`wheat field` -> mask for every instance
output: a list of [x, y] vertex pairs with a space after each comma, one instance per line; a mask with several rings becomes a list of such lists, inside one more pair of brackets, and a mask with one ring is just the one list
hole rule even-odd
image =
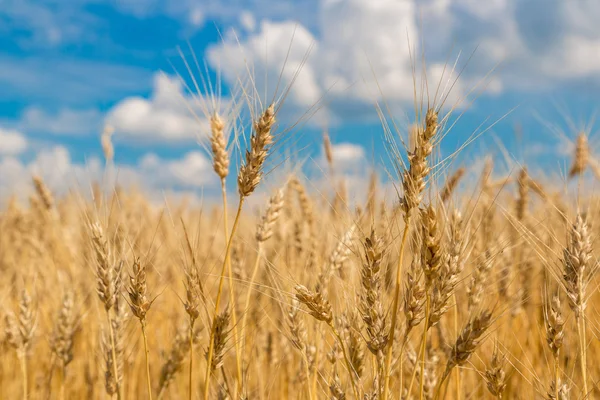
[[[287, 168], [281, 154], [291, 130], [277, 118], [283, 99], [266, 102], [246, 93], [248, 122], [232, 129], [238, 120], [209, 102], [205, 108], [211, 129], [204, 144], [222, 188], [222, 200], [193, 205], [182, 201], [156, 206], [140, 191], [93, 181], [58, 197], [39, 176], [32, 177], [32, 194], [28, 202], [13, 197], [0, 212], [0, 292], [3, 300], [0, 351], [0, 399], [198, 399], [591, 399], [597, 397], [600, 371], [595, 362], [600, 352], [595, 239], [600, 232], [598, 200], [586, 186], [599, 169], [587, 145], [589, 132], [571, 132], [577, 145], [563, 183], [552, 185], [528, 172], [525, 163], [504, 175], [495, 168], [494, 159], [481, 154], [485, 166], [479, 171], [444, 161], [438, 147], [450, 128], [451, 112], [438, 101], [418, 101], [414, 119], [406, 130], [384, 124], [381, 137], [386, 143], [391, 169], [374, 169], [368, 189], [361, 198], [348, 199], [343, 176], [336, 176], [330, 138], [325, 134], [322, 144], [328, 167], [318, 187], [298, 169]], [[115, 153], [108, 128], [101, 138], [108, 171]], [[389, 192], [378, 185], [387, 173]], [[237, 190], [227, 190], [227, 181], [237, 182]]]

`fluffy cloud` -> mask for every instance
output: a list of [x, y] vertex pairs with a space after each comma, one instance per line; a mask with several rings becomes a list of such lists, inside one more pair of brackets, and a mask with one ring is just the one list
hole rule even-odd
[[114, 129], [117, 136], [143, 139], [151, 141], [162, 140], [167, 140], [177, 141], [194, 139], [206, 127], [206, 121], [195, 116], [202, 115], [194, 100], [184, 93], [181, 81], [175, 78], [159, 73], [154, 76], [153, 92], [150, 98], [136, 97], [128, 97], [118, 103], [109, 111], [106, 120]]
[[[353, 173], [364, 170], [366, 165], [366, 156], [364, 147], [354, 143], [343, 142], [343, 143], [332, 144], [331, 148], [331, 152], [334, 164], [334, 168], [339, 172], [351, 172]], [[324, 153], [319, 158], [319, 164], [321, 169], [326, 170], [327, 166], [327, 161]]]
[[[243, 79], [248, 68], [255, 71], [253, 75], [253, 83], [259, 92], [264, 87], [271, 91], [265, 97], [271, 98], [280, 76], [282, 80], [280, 87], [280, 91], [295, 78], [296, 83], [288, 101], [300, 106], [311, 106], [322, 94], [322, 90], [312, 69], [309, 64], [301, 66], [310, 46], [315, 42], [315, 38], [307, 29], [292, 22], [275, 23], [264, 21], [261, 25], [259, 32], [250, 36], [244, 43], [238, 44], [234, 35], [230, 35], [222, 44], [213, 47], [208, 50], [207, 56], [213, 67], [222, 70], [225, 77], [229, 82], [235, 82]], [[285, 70], [280, 71], [285, 62], [287, 62]], [[301, 68], [300, 74], [296, 78], [295, 73]]]
[[[428, 89], [431, 97], [439, 84], [442, 91], [437, 97], [442, 98], [457, 78], [457, 72], [452, 70], [455, 57], [462, 53], [457, 70], [467, 63], [446, 104], [453, 105], [476, 85], [492, 93], [508, 90], [545, 90], [566, 80], [577, 79], [600, 83], [600, 57], [595, 49], [600, 48], [600, 31], [595, 28], [600, 15], [600, 3], [582, 0], [566, 2], [558, 0], [539, 1], [495, 0], [484, 3], [472, 0], [432, 0], [416, 1], [376, 0], [367, 2], [360, 0], [322, 0], [316, 12], [316, 27], [290, 14], [288, 21], [262, 19], [254, 31], [253, 24], [242, 23], [245, 30], [240, 39], [234, 34], [208, 50], [207, 56], [213, 66], [224, 70], [224, 76], [231, 82], [240, 78], [248, 67], [255, 72], [257, 88], [265, 87], [264, 77], [267, 76], [267, 87], [276, 88], [282, 66], [288, 62], [282, 76], [283, 84], [289, 84], [298, 68], [302, 67], [289, 98], [291, 104], [306, 108], [325, 95], [324, 109], [330, 113], [330, 117], [355, 118], [373, 117], [373, 101], [383, 99], [391, 105], [406, 105], [413, 99], [413, 73], [408, 41], [415, 50], [416, 64], [424, 52], [427, 63]], [[310, 57], [304, 58], [312, 45]], [[451, 48], [457, 51], [449, 58]], [[423, 80], [417, 75], [417, 85]], [[485, 78], [493, 70], [492, 78]]]
[[16, 155], [21, 153], [26, 149], [28, 145], [27, 140], [23, 134], [16, 130], [12, 130], [4, 129], [0, 128], [0, 156], [5, 155]]
[[[419, 37], [415, 21], [417, 9], [411, 1], [379, 0], [368, 2], [357, 0], [341, 1], [323, 1], [319, 11], [318, 37], [314, 35], [308, 28], [293, 21], [274, 22], [263, 20], [256, 31], [250, 33], [239, 42], [236, 35], [229, 36], [221, 43], [210, 48], [207, 53], [208, 59], [215, 68], [222, 69], [225, 77], [231, 82], [241, 78], [247, 69], [254, 71], [256, 88], [280, 89], [295, 80], [287, 102], [306, 109], [325, 97], [324, 108], [329, 118], [339, 117], [360, 119], [366, 115], [375, 116], [373, 102], [382, 98], [391, 103], [407, 102], [413, 98], [413, 81], [410, 50], [407, 37], [418, 44]], [[445, 70], [442, 63], [433, 61], [428, 66], [427, 74], [434, 83], [441, 82], [442, 89], [447, 91], [456, 77], [451, 67]], [[453, 88], [453, 92], [460, 94], [463, 88], [460, 83]], [[438, 95], [439, 99], [446, 93], [442, 91]]]
[[41, 132], [59, 135], [80, 135], [92, 132], [99, 132], [102, 128], [102, 113], [97, 109], [77, 110], [66, 108], [62, 108], [55, 113], [50, 113], [38, 107], [32, 106], [25, 109], [21, 117], [20, 128], [25, 131]]
[[24, 198], [32, 189], [30, 177], [34, 174], [41, 176], [49, 187], [56, 193], [63, 194], [72, 189], [81, 193], [86, 191], [89, 184], [94, 181], [108, 182], [111, 186], [118, 184], [125, 187], [134, 185], [143, 189], [152, 199], [160, 201], [163, 193], [169, 192], [182, 193], [195, 193], [200, 189], [209, 188], [217, 182], [213, 175], [210, 161], [200, 152], [189, 152], [179, 159], [164, 159], [152, 154], [145, 155], [137, 164], [126, 164], [113, 166], [106, 170], [100, 159], [92, 157], [83, 164], [74, 162], [66, 148], [61, 145], [40, 150], [31, 161], [25, 162], [15, 156], [0, 156], [0, 201], [6, 200], [6, 196], [14, 193]]
[[143, 157], [139, 164], [142, 175], [152, 176], [153, 183], [158, 186], [167, 187], [171, 185], [190, 188], [196, 187], [197, 188], [216, 182], [212, 172], [212, 165], [205, 155], [195, 150], [184, 155], [183, 159], [173, 160], [162, 160], [154, 154], [149, 154]]

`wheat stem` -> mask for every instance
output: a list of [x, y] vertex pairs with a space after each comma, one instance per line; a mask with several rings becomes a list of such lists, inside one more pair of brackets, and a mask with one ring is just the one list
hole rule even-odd
[[341, 346], [345, 361], [346, 367], [350, 376], [354, 394], [356, 399], [360, 399], [361, 398], [359, 394], [359, 389], [357, 385], [355, 377], [356, 373], [353, 368], [348, 356], [347, 350], [344, 342], [339, 333], [333, 324], [333, 322], [330, 322], [329, 325], [334, 335], [337, 339]]
[[192, 400], [193, 394], [193, 351], [194, 331], [194, 327], [195, 319], [190, 318], [189, 339], [189, 343], [190, 349], [189, 347], [190, 356], [189, 365], [188, 388], [188, 400]]
[[406, 335], [401, 346], [400, 350], [399, 359], [400, 365], [399, 370], [400, 368], [399, 375], [399, 391], [400, 395], [399, 398], [402, 398], [403, 382], [403, 353], [408, 342], [408, 335]]
[[554, 360], [554, 373], [555, 391], [554, 396], [555, 394], [555, 399], [559, 399], [559, 389], [560, 385], [559, 384], [559, 380], [560, 372], [559, 365], [558, 352]]
[[429, 291], [426, 296], [425, 321], [423, 330], [422, 345], [421, 359], [420, 374], [420, 380], [419, 399], [421, 400], [423, 399], [424, 381], [424, 377], [425, 355], [426, 351], [425, 350], [427, 339], [427, 334], [429, 325], [430, 313], [430, 304], [431, 300]]
[[308, 385], [307, 384], [309, 394], [309, 398], [310, 400], [314, 400], [313, 389], [311, 384], [310, 383], [310, 375], [309, 362], [305, 352], [303, 350], [302, 354], [303, 362], [305, 366], [305, 371], [307, 379]]
[[28, 399], [28, 379], [27, 360], [27, 356], [24, 350], [20, 356], [19, 355], [21, 369], [23, 378], [22, 380], [23, 388], [23, 399], [26, 400]]
[[64, 399], [65, 393], [65, 382], [66, 372], [66, 368], [62, 367], [64, 368], [61, 368], [61, 375], [60, 386], [59, 399], [62, 400]]
[[152, 400], [152, 391], [150, 371], [149, 356], [149, 352], [147, 340], [146, 329], [146, 324], [145, 320], [140, 321], [141, 325], [142, 333], [144, 344], [145, 359], [147, 380], [148, 392], [149, 399]]
[[253, 287], [255, 282], [263, 252], [263, 244], [259, 242], [257, 255], [253, 269], [249, 286], [246, 296], [242, 319], [241, 338], [243, 342], [242, 350], [245, 354], [245, 346], [246, 342], [245, 338], [247, 315], [250, 309], [250, 304]]
[[211, 326], [211, 332], [209, 342], [209, 348], [207, 356], [207, 366], [205, 379], [204, 396], [204, 400], [208, 400], [210, 391], [210, 381], [214, 349], [214, 339], [218, 310], [220, 305], [226, 269], [230, 259], [230, 252], [232, 241], [238, 226], [245, 197], [244, 196], [240, 196], [238, 207], [231, 233], [227, 242], [225, 257], [222, 267], [217, 295], [215, 303], [215, 309]]
[[583, 315], [576, 317], [577, 323], [577, 327], [580, 344], [580, 364], [582, 376], [584, 393], [584, 398], [588, 395], [587, 372], [586, 348], [585, 329], [585, 320]]
[[397, 268], [393, 302], [392, 309], [392, 317], [390, 330], [389, 334], [388, 345], [385, 368], [384, 370], [385, 380], [384, 385], [383, 400], [388, 400], [390, 377], [391, 372], [390, 370], [392, 357], [393, 343], [396, 325], [400, 292], [402, 267], [405, 244], [407, 239], [410, 225], [410, 216], [406, 216], [405, 225], [400, 246]]
[[119, 376], [118, 372], [115, 340], [115, 336], [110, 315], [109, 310], [106, 310], [106, 315], [108, 323], [111, 343], [112, 362], [113, 370], [114, 375], [117, 387], [117, 396], [118, 400], [122, 399], [121, 383], [119, 381]]
[[[237, 323], [237, 319], [235, 307], [235, 294], [233, 276], [230, 258], [229, 256], [229, 249], [227, 249], [226, 259], [227, 261], [227, 269], [229, 280], [229, 288], [231, 300], [230, 302], [231, 308], [231, 315], [233, 327], [234, 343], [236, 359], [236, 363], [237, 383], [235, 389], [236, 393], [234, 395], [237, 399], [237, 393], [241, 390], [242, 380], [242, 372], [240, 342], [238, 339]], [[224, 235], [226, 241], [228, 237], [228, 214], [227, 205], [226, 182], [225, 178], [221, 178], [221, 188], [223, 204]]]
[[[456, 293], [454, 290], [452, 296], [453, 297], [453, 301], [455, 305], [454, 320], [454, 325], [455, 335], [459, 335], [458, 314], [459, 312], [457, 298]], [[460, 369], [457, 368], [455, 371], [456, 383], [456, 393], [457, 399], [460, 399], [461, 390], [460, 383]]]
[[[416, 376], [416, 372], [421, 369], [415, 364], [409, 385], [408, 390], [409, 395], [412, 391], [412, 389]], [[422, 351], [424, 351], [425, 347], [423, 339], [423, 337], [421, 337], [418, 348], [419, 348], [419, 352], [417, 355], [417, 360], [420, 360]]]

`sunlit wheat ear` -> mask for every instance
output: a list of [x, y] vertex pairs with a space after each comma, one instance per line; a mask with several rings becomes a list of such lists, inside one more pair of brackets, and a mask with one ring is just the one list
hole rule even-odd
[[343, 328], [343, 335], [347, 343], [348, 357], [353, 370], [359, 379], [363, 376], [365, 369], [364, 349], [360, 334], [357, 330], [358, 322], [357, 314], [353, 312], [350, 316], [345, 312], [340, 319], [340, 324]]
[[415, 149], [409, 153], [409, 165], [408, 169], [404, 171], [402, 182], [403, 192], [402, 205], [405, 221], [409, 218], [410, 212], [420, 204], [422, 199], [422, 194], [426, 185], [426, 178], [430, 171], [428, 162], [428, 158], [432, 153], [434, 145], [433, 141], [438, 131], [438, 113], [433, 109], [428, 109], [426, 114], [424, 126], [417, 127]]
[[55, 201], [52, 193], [46, 185], [42, 178], [40, 176], [34, 175], [32, 179], [37, 193], [40, 199], [46, 210], [50, 210], [54, 209], [55, 205]]
[[204, 301], [204, 296], [202, 284], [196, 267], [193, 264], [185, 273], [185, 284], [186, 296], [184, 306], [185, 310], [189, 317], [192, 324], [200, 316], [200, 307], [201, 301]]
[[283, 209], [285, 197], [285, 189], [279, 189], [269, 200], [268, 207], [257, 228], [256, 237], [257, 241], [260, 243], [266, 242], [273, 234], [273, 228], [279, 217], [281, 210]]
[[444, 258], [443, 250], [441, 244], [441, 235], [438, 229], [438, 218], [435, 208], [431, 205], [421, 209], [422, 246], [421, 253], [421, 266], [424, 272], [426, 287], [428, 290], [433, 286], [434, 282], [438, 279]]
[[121, 266], [116, 266], [106, 237], [104, 231], [99, 223], [93, 223], [89, 227], [92, 244], [96, 259], [97, 291], [99, 297], [107, 312], [114, 306], [118, 292], [121, 270]]
[[299, 313], [299, 302], [297, 298], [292, 298], [292, 303], [287, 314], [286, 321], [290, 332], [290, 336], [292, 343], [298, 350], [303, 351], [307, 344], [307, 334], [305, 326], [302, 317]]
[[246, 151], [245, 162], [240, 168], [238, 175], [238, 189], [239, 193], [242, 198], [246, 197], [252, 194], [262, 179], [264, 165], [273, 141], [273, 136], [271, 130], [276, 121], [275, 116], [275, 108], [272, 103], [254, 123], [254, 131], [251, 137], [250, 145], [250, 149]]
[[108, 164], [112, 162], [114, 158], [114, 149], [112, 141], [112, 137], [114, 130], [111, 125], [106, 124], [102, 132], [101, 137], [101, 145], [106, 163]]
[[450, 300], [454, 292], [459, 279], [458, 274], [459, 270], [456, 263], [450, 257], [446, 256], [445, 261], [436, 280], [433, 285], [433, 290], [431, 291], [430, 306], [429, 327], [433, 327], [440, 321], [442, 317], [450, 308]]
[[25, 288], [21, 293], [17, 315], [9, 311], [6, 316], [6, 326], [5, 331], [7, 343], [16, 350], [21, 368], [21, 376], [23, 391], [23, 399], [28, 399], [28, 360], [34, 334], [36, 327], [36, 314], [33, 307], [31, 297]]
[[102, 332], [101, 342], [105, 365], [105, 388], [108, 395], [114, 395], [119, 393], [123, 383], [124, 360], [125, 344], [125, 326], [128, 316], [123, 302], [117, 302], [115, 308], [115, 315], [110, 321], [113, 338], [111, 339], [109, 334]]
[[129, 282], [130, 284], [128, 289], [129, 303], [133, 315], [141, 321], [146, 320], [146, 315], [151, 306], [152, 302], [148, 299], [147, 294], [146, 265], [141, 263], [140, 259], [136, 258], [133, 264], [132, 273], [129, 278]]
[[571, 398], [570, 393], [570, 387], [566, 382], [562, 382], [559, 378], [558, 383], [555, 379], [551, 383], [549, 391], [547, 395], [548, 400], [568, 400]]
[[325, 157], [329, 167], [331, 171], [333, 170], [334, 162], [333, 153], [333, 149], [331, 141], [327, 132], [323, 132], [323, 145]]
[[483, 298], [485, 286], [494, 263], [494, 259], [492, 258], [490, 250], [487, 250], [477, 258], [476, 264], [467, 288], [468, 302], [468, 306], [469, 310], [474, 310], [479, 306]]
[[558, 357], [561, 348], [563, 344], [564, 336], [564, 326], [565, 322], [562, 314], [560, 298], [557, 292], [552, 297], [548, 304], [546, 304], [545, 316], [546, 320], [546, 339], [549, 347], [554, 357]]
[[456, 276], [461, 274], [465, 265], [470, 257], [473, 244], [469, 242], [471, 238], [468, 228], [463, 220], [461, 212], [456, 209], [451, 213], [448, 234], [448, 254], [447, 267], [452, 274]]
[[490, 183], [493, 171], [494, 165], [493, 159], [489, 156], [485, 158], [484, 164], [480, 178], [479, 185], [480, 188], [483, 193], [489, 193], [490, 189]]
[[345, 233], [340, 239], [331, 255], [330, 254], [328, 268], [331, 273], [336, 272], [340, 275], [340, 277], [344, 278], [344, 272], [343, 268], [350, 255], [352, 250], [351, 246], [356, 234], [356, 225], [353, 224]]
[[415, 327], [419, 325], [425, 318], [425, 312], [424, 312], [426, 292], [421, 279], [422, 273], [421, 262], [421, 258], [417, 256], [414, 256], [410, 266], [406, 274], [405, 283], [405, 288], [403, 294], [403, 309], [406, 321], [406, 336]]
[[57, 316], [53, 331], [50, 338], [50, 349], [59, 361], [62, 368], [65, 368], [73, 359], [74, 355], [73, 351], [75, 335], [80, 330], [77, 311], [75, 309], [73, 292], [69, 291], [64, 294], [61, 306]]
[[222, 180], [226, 178], [229, 172], [229, 163], [230, 165], [229, 155], [227, 151], [227, 141], [224, 132], [225, 126], [225, 122], [216, 111], [210, 118], [210, 122], [211, 138], [210, 136], [211, 149], [213, 157], [213, 168], [216, 173]]
[[452, 347], [444, 375], [446, 378], [454, 367], [464, 365], [475, 351], [480, 344], [486, 332], [489, 328], [492, 322], [492, 311], [484, 310], [470, 319], [461, 331], [458, 337]]
[[497, 342], [495, 347], [490, 363], [485, 372], [484, 376], [488, 390], [491, 394], [497, 398], [502, 399], [507, 385], [506, 374], [504, 368], [506, 361], [506, 356], [500, 351]]
[[520, 171], [517, 179], [518, 189], [518, 195], [517, 199], [516, 204], [515, 214], [518, 221], [523, 221], [526, 215], [529, 203], [529, 190], [530, 186], [528, 172], [526, 167], [522, 167]]
[[448, 177], [441, 192], [440, 198], [443, 203], [447, 202], [451, 197], [454, 192], [460, 181], [463, 177], [466, 171], [466, 168], [461, 167], [455, 171], [452, 175]]
[[331, 399], [334, 400], [346, 400], [346, 395], [342, 387], [341, 381], [337, 373], [338, 372], [334, 373], [331, 379], [329, 386], [329, 390], [331, 395]]
[[579, 357], [584, 394], [588, 392], [587, 372], [588, 374], [587, 359], [586, 320], [585, 312], [587, 305], [587, 286], [595, 271], [596, 265], [592, 265], [592, 248], [590, 235], [588, 226], [584, 218], [578, 213], [574, 223], [570, 228], [567, 241], [567, 245], [563, 257], [564, 273], [563, 277], [569, 304], [575, 316], [579, 341]]
[[589, 275], [592, 271], [592, 253], [591, 240], [588, 225], [579, 213], [569, 231], [567, 246], [563, 253], [564, 276], [565, 285], [570, 306], [577, 318], [583, 315], [587, 304], [586, 297], [586, 290], [589, 279]]
[[569, 171], [569, 177], [571, 178], [575, 176], [583, 174], [589, 163], [590, 156], [589, 151], [589, 147], [587, 135], [582, 131], [578, 136], [576, 141], [574, 157]]
[[293, 176], [289, 182], [289, 187], [293, 189], [297, 194], [302, 216], [310, 228], [312, 226], [315, 219], [315, 213], [312, 201], [304, 186], [297, 177]]
[[[223, 364], [226, 351], [226, 347], [229, 337], [230, 332], [229, 327], [230, 317], [229, 308], [227, 307], [224, 311], [219, 314], [215, 320], [214, 335], [213, 339], [214, 345], [213, 343], [214, 348], [213, 359], [211, 365], [213, 371], [219, 369]], [[208, 357], [208, 353], [204, 355]]]
[[31, 347], [34, 334], [37, 325], [36, 321], [36, 317], [31, 298], [28, 291], [24, 289], [21, 292], [18, 309], [18, 313], [8, 312], [6, 316], [6, 326], [5, 330], [7, 342], [19, 353], [21, 357], [26, 357]]
[[359, 308], [367, 334], [365, 338], [368, 348], [374, 355], [379, 356], [387, 344], [386, 319], [382, 303], [382, 275], [381, 266], [387, 250], [384, 245], [383, 240], [377, 236], [373, 229], [370, 235], [364, 238], [363, 246], [364, 252], [364, 257], [361, 272], [361, 292], [359, 296]]
[[439, 379], [438, 372], [438, 366], [440, 358], [436, 351], [430, 348], [426, 350], [427, 352], [425, 364], [423, 372], [424, 376], [424, 390], [423, 395], [425, 400], [433, 400], [435, 396], [435, 391]]
[[296, 293], [296, 299], [302, 304], [306, 306], [309, 310], [309, 314], [316, 319], [327, 323], [331, 323], [333, 318], [332, 307], [328, 300], [324, 299], [321, 293], [309, 291], [304, 285], [298, 285], [295, 287]]

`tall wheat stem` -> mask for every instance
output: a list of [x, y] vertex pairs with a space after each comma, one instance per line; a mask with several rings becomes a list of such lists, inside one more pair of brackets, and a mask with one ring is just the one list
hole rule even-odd
[[[454, 290], [452, 295], [455, 306], [454, 319], [455, 336], [459, 334], [458, 313], [459, 313], [456, 293]], [[455, 370], [456, 384], [456, 393], [457, 399], [460, 399], [461, 390], [460, 383], [460, 369], [456, 368]]]
[[[581, 316], [576, 317], [577, 321], [577, 325], [578, 333], [580, 344], [580, 363], [583, 382], [584, 394], [584, 398], [589, 395], [588, 389], [587, 376], [586, 343], [585, 322], [584, 315], [583, 312]], [[558, 387], [558, 381], [557, 384]]]
[[399, 391], [400, 395], [399, 398], [402, 398], [403, 382], [403, 365], [402, 358], [404, 350], [408, 341], [408, 335], [406, 335], [401, 346], [400, 350], [399, 359], [400, 363], [399, 380]]
[[28, 399], [28, 380], [27, 361], [26, 357], [25, 350], [24, 350], [22, 355], [19, 356], [21, 369], [23, 378], [22, 380], [23, 386], [23, 399], [26, 400]]
[[207, 366], [205, 379], [204, 396], [204, 400], [209, 400], [210, 385], [210, 381], [214, 349], [214, 340], [216, 321], [221, 300], [225, 275], [227, 266], [230, 260], [230, 252], [232, 241], [238, 226], [241, 213], [245, 197], [240, 196], [238, 207], [231, 233], [227, 242], [225, 257], [222, 267], [219, 283], [218, 291], [215, 303], [215, 310], [212, 321], [211, 328], [211, 332], [209, 342], [209, 348], [207, 356]]
[[193, 356], [194, 327], [195, 320], [190, 317], [189, 339], [189, 343], [190, 349], [189, 348], [190, 356], [189, 365], [188, 388], [188, 400], [192, 400], [193, 394]]
[[61, 368], [61, 376], [59, 398], [61, 400], [63, 400], [65, 395], [65, 384], [66, 374], [66, 370], [63, 366], [63, 368]]
[[113, 371], [116, 383], [117, 383], [117, 396], [118, 400], [122, 400], [122, 385], [119, 381], [116, 352], [115, 336], [110, 315], [109, 310], [106, 310], [106, 315], [108, 323], [111, 343], [111, 350], [113, 362], [112, 361], [113, 367]]
[[246, 341], [245, 339], [247, 315], [249, 311], [252, 291], [256, 278], [262, 257], [263, 251], [263, 247], [262, 243], [259, 243], [258, 248], [257, 255], [254, 266], [252, 272], [251, 278], [244, 305], [242, 320], [241, 335], [241, 339], [243, 343], [242, 349], [245, 354], [245, 347]]
[[385, 369], [384, 370], [385, 379], [383, 396], [383, 400], [387, 400], [389, 392], [390, 371], [393, 349], [393, 345], [395, 330], [397, 322], [397, 317], [400, 293], [401, 279], [403, 258], [405, 246], [408, 235], [410, 224], [410, 215], [406, 220], [399, 252], [399, 257], [397, 267], [396, 278], [392, 310], [392, 317], [391, 324], [387, 346], [388, 346], [386, 357]]
[[[419, 366], [415, 364], [409, 385], [408, 389], [408, 393], [412, 393], [412, 389], [415, 379], [417, 370], [421, 371], [420, 370]], [[424, 347], [425, 349], [423, 337], [422, 336], [418, 346], [419, 350], [419, 351], [417, 355], [417, 360], [420, 360], [422, 352], [424, 352]]]
[[344, 342], [339, 333], [331, 321], [329, 325], [334, 335], [337, 339], [341, 346], [345, 361], [346, 367], [350, 376], [353, 389], [354, 393], [356, 399], [360, 399], [359, 390], [357, 386], [355, 377], [356, 373], [353, 368], [348, 356], [347, 350]]
[[147, 382], [149, 399], [152, 400], [152, 391], [150, 371], [149, 358], [149, 352], [147, 340], [146, 329], [146, 324], [145, 320], [140, 321], [141, 325], [142, 333], [144, 344], [145, 358], [146, 368]]
[[318, 366], [319, 364], [320, 350], [319, 352], [320, 347], [321, 337], [317, 324], [313, 324], [314, 329], [313, 331], [316, 339], [315, 348], [314, 360], [315, 372], [311, 379], [311, 389], [312, 393], [317, 393]]
[[305, 370], [308, 386], [307, 384], [308, 389], [309, 397], [310, 400], [314, 400], [313, 390], [310, 381], [310, 373], [309, 362], [305, 352], [303, 350], [302, 354], [303, 362], [305, 366]]
[[555, 378], [554, 376], [555, 384], [555, 391], [554, 396], [555, 394], [555, 399], [559, 399], [559, 386], [560, 388], [559, 381], [559, 374], [560, 376], [559, 363], [558, 356], [556, 356], [554, 360], [554, 372]]
[[[227, 257], [229, 253], [229, 249], [228, 247], [226, 256], [227, 262], [227, 269], [229, 280], [229, 288], [231, 300], [230, 302], [231, 310], [231, 315], [233, 327], [234, 342], [236, 358], [236, 365], [237, 381], [235, 397], [237, 397], [237, 393], [241, 390], [242, 380], [242, 368], [240, 352], [240, 342], [238, 337], [237, 324], [237, 319], [235, 307], [235, 293], [233, 283], [233, 277], [230, 259]], [[227, 203], [226, 182], [225, 178], [221, 178], [221, 188], [223, 204], [224, 235], [225, 240], [228, 240], [228, 214]]]
[[421, 400], [423, 399], [424, 379], [424, 375], [425, 355], [426, 351], [425, 351], [427, 339], [427, 335], [429, 323], [430, 315], [430, 300], [431, 302], [429, 291], [426, 296], [425, 321], [423, 331], [422, 344], [421, 357], [420, 376], [420, 380], [419, 399]]

